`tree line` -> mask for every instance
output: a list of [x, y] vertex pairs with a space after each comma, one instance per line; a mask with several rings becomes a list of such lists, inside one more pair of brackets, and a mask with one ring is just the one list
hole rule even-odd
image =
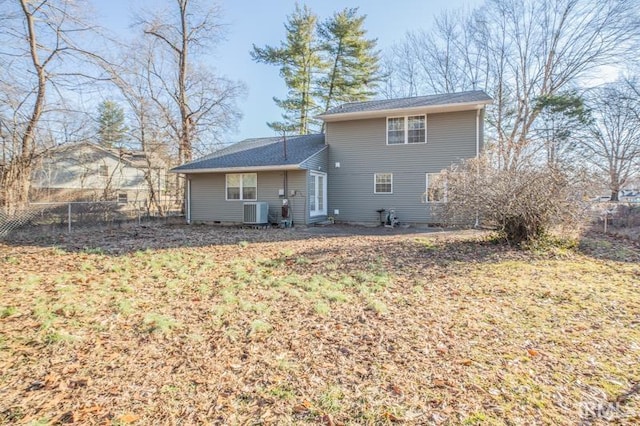
[[[24, 0], [1, 0], [0, 6], [3, 29], [0, 33], [0, 40], [5, 48], [0, 53], [1, 76], [0, 81], [0, 205], [7, 214], [28, 204], [31, 176], [39, 159], [57, 145], [88, 140], [101, 141], [107, 147], [122, 142], [125, 133], [129, 144], [147, 153], [165, 152], [177, 164], [192, 160], [195, 145], [221, 141], [240, 115], [236, 102], [246, 89], [243, 83], [216, 74], [204, 59], [209, 48], [216, 44], [224, 31], [220, 9], [197, 0], [168, 0], [159, 10], [141, 10], [133, 21], [134, 35], [133, 40], [121, 40], [99, 27], [90, 19], [87, 4], [69, 0], [46, 0], [35, 2]], [[99, 98], [102, 93], [108, 93], [96, 116], [93, 109], [82, 108], [86, 98]], [[147, 178], [153, 205], [155, 179], [149, 166]], [[123, 122], [122, 106], [111, 101], [115, 97], [123, 99], [128, 123]], [[181, 185], [178, 179], [175, 196], [180, 196]]]
[[[277, 46], [253, 46], [248, 53], [255, 62], [276, 66], [288, 89], [285, 95], [274, 93], [274, 102], [283, 111], [282, 120], [269, 124], [276, 132], [302, 134], [324, 130], [313, 117], [339, 104], [376, 98], [390, 98], [484, 89], [495, 101], [486, 114], [487, 155], [493, 168], [507, 172], [542, 167], [578, 174], [579, 170], [597, 171], [608, 180], [612, 199], [638, 173], [640, 126], [636, 54], [640, 33], [638, 0], [604, 0], [596, 3], [586, 0], [487, 0], [474, 9], [448, 11], [437, 17], [431, 27], [407, 33], [391, 48], [381, 52], [366, 30], [366, 16], [356, 8], [346, 8], [322, 19], [307, 6], [296, 5], [284, 24], [284, 40]], [[200, 0], [166, 0], [161, 9], [139, 11], [133, 21], [134, 39], [123, 41], [96, 26], [77, 2], [70, 0], [0, 0], [2, 22], [0, 61], [2, 72], [0, 80], [0, 204], [6, 212], [28, 203], [30, 177], [39, 156], [55, 145], [86, 139], [102, 140], [107, 146], [120, 144], [124, 136], [145, 152], [165, 151], [177, 165], [192, 159], [195, 151], [206, 152], [214, 142], [223, 142], [241, 114], [236, 103], [246, 90], [244, 83], [217, 74], [205, 60], [225, 32], [220, 8]], [[602, 73], [614, 66], [626, 68], [616, 81], [602, 84]], [[85, 98], [104, 98], [99, 110], [84, 111]]]

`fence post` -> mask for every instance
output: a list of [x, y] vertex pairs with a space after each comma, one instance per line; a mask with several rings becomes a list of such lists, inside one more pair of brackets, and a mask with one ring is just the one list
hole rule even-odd
[[72, 211], [72, 205], [70, 202], [68, 205], [68, 233], [71, 233], [72, 229], [71, 219]]

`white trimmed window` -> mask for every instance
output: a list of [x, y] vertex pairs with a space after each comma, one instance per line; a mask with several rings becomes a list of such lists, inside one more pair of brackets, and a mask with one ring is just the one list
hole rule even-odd
[[118, 193], [117, 203], [120, 204], [127, 204], [128, 202], [128, 194], [126, 193]]
[[237, 173], [235, 174], [226, 174], [226, 200], [236, 200], [257, 201], [257, 173]]
[[374, 194], [393, 194], [393, 173], [374, 173]]
[[429, 203], [439, 203], [447, 201], [447, 181], [445, 176], [439, 173], [426, 173], [426, 201]]
[[415, 116], [393, 117], [387, 118], [387, 144], [390, 145], [426, 143], [426, 115], [417, 115]]
[[109, 169], [107, 165], [100, 165], [98, 171], [99, 176], [104, 177], [108, 177], [109, 175]]

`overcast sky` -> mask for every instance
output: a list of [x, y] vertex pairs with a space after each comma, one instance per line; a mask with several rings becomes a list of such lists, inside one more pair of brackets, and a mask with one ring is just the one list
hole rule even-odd
[[[286, 96], [286, 87], [279, 76], [277, 67], [253, 62], [249, 55], [252, 46], [279, 45], [285, 36], [284, 21], [294, 11], [295, 0], [273, 0], [255, 1], [221, 0], [220, 4], [223, 10], [223, 21], [227, 26], [227, 39], [219, 44], [206, 60], [217, 69], [218, 73], [244, 82], [248, 90], [247, 96], [238, 103], [244, 118], [238, 123], [238, 132], [229, 136], [228, 143], [251, 137], [272, 136], [273, 132], [266, 126], [266, 122], [279, 120], [281, 112], [273, 103], [273, 96], [282, 98]], [[457, 9], [478, 5], [482, 0], [397, 0], [391, 1], [311, 0], [300, 4], [306, 4], [323, 19], [346, 7], [359, 7], [360, 13], [368, 15], [365, 24], [369, 38], [378, 38], [378, 47], [382, 50], [401, 40], [407, 31], [431, 28], [434, 16], [446, 9]], [[171, 0], [95, 0], [95, 4], [98, 20], [105, 27], [127, 38], [133, 12], [149, 5], [167, 5]]]

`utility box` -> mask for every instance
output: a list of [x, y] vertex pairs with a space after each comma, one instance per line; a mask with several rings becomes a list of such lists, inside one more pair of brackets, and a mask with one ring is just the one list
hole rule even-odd
[[268, 218], [269, 204], [266, 202], [245, 202], [243, 206], [244, 212], [243, 219], [243, 223], [248, 224], [268, 224]]

